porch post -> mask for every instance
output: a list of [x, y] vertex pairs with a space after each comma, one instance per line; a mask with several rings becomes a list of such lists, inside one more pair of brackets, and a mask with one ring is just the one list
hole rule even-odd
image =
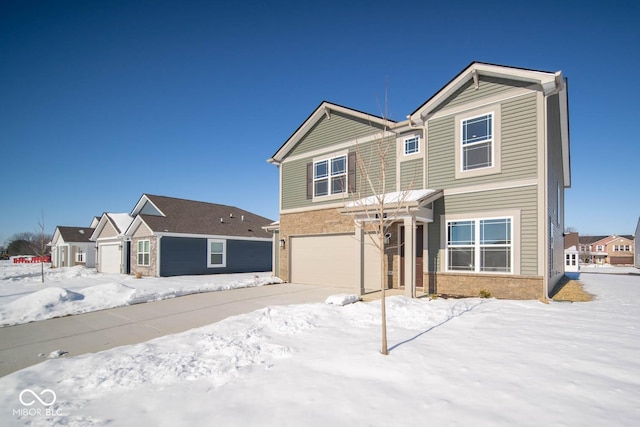
[[416, 270], [415, 272], [416, 262], [415, 258], [416, 250], [416, 239], [415, 235], [416, 231], [416, 222], [414, 217], [410, 216], [404, 218], [404, 245], [405, 261], [404, 269], [405, 273], [404, 278], [405, 296], [412, 298], [415, 296], [415, 278]]
[[355, 268], [357, 268], [357, 295], [360, 296], [364, 295], [365, 291], [364, 275], [364, 241], [365, 237], [364, 232], [364, 228], [361, 222], [355, 220], [355, 236], [357, 244], [356, 245], [356, 257]]

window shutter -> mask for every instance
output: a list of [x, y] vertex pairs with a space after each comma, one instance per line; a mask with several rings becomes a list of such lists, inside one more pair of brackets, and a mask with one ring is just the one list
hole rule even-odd
[[348, 193], [356, 193], [356, 173], [357, 167], [356, 152], [350, 152], [348, 156]]
[[313, 197], [313, 163], [309, 163], [307, 164], [306, 175], [306, 199], [312, 199]]

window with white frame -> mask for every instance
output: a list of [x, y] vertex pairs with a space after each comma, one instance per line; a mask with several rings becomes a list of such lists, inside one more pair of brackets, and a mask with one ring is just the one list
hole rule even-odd
[[76, 262], [79, 263], [84, 263], [85, 261], [85, 254], [82, 248], [78, 248], [77, 252], [76, 253]]
[[339, 156], [314, 162], [313, 167], [314, 193], [314, 197], [318, 197], [344, 193], [347, 191], [347, 155]]
[[462, 170], [465, 171], [476, 169], [485, 168], [493, 166], [493, 112], [479, 116], [466, 119], [461, 121], [462, 149]]
[[144, 266], [150, 266], [150, 240], [139, 240], [137, 243], [137, 265]]
[[597, 249], [595, 249], [599, 252], [605, 251], [604, 250], [604, 246], [602, 245], [597, 245]]
[[208, 239], [208, 267], [212, 268], [219, 267], [226, 267], [226, 240], [218, 239]]
[[415, 136], [408, 138], [404, 139], [404, 156], [409, 155], [417, 153], [419, 153], [420, 149], [420, 140], [419, 136]]
[[513, 244], [512, 233], [512, 218], [496, 218], [494, 219], [482, 219], [451, 221], [447, 221], [447, 271], [455, 271], [512, 273]]

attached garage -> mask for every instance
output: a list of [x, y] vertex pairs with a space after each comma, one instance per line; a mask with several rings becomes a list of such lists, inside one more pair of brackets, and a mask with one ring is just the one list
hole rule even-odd
[[332, 235], [292, 236], [290, 240], [290, 281], [296, 283], [342, 287], [351, 292], [358, 292], [361, 286], [360, 279], [361, 270], [364, 275], [364, 280], [367, 288], [374, 288], [379, 287], [380, 279], [380, 268], [378, 251], [376, 247], [370, 244], [364, 244], [365, 261], [363, 266], [359, 259], [360, 252], [358, 247], [361, 243], [356, 238], [354, 234], [330, 234]]
[[106, 273], [121, 273], [121, 251], [120, 244], [104, 244], [99, 246], [98, 252], [99, 264], [99, 272]]
[[632, 254], [628, 256], [611, 256], [610, 259], [610, 264], [613, 265], [633, 265], [634, 262]]

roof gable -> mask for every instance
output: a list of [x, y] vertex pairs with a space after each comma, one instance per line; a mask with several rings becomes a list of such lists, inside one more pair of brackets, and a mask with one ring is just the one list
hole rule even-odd
[[60, 238], [67, 243], [85, 243], [90, 242], [90, 238], [95, 230], [89, 227], [80, 227], [62, 226], [58, 226], [51, 242], [55, 245]]
[[154, 234], [178, 234], [201, 235], [234, 236], [248, 238], [271, 238], [271, 234], [262, 229], [262, 227], [271, 224], [271, 220], [242, 209], [232, 206], [146, 194], [143, 197], [161, 212], [163, 216], [143, 213], [141, 208], [134, 222], [129, 228], [128, 236], [143, 222]]
[[117, 236], [123, 236], [133, 219], [129, 214], [125, 213], [105, 213], [101, 217], [91, 236], [91, 240], [94, 241], [99, 238], [106, 226], [112, 227], [115, 231]]
[[[312, 129], [320, 124], [323, 120], [331, 118], [333, 112], [343, 117], [348, 117], [374, 126], [383, 127], [389, 127], [397, 122], [387, 119], [335, 104], [323, 101], [286, 141], [267, 162], [278, 164], [306, 137]], [[345, 140], [354, 139], [361, 135], [354, 134], [345, 138]]]

